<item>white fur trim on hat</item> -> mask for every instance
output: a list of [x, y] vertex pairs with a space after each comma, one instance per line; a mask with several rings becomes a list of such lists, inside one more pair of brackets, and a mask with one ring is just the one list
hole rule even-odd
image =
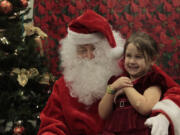
[[174, 131], [175, 135], [180, 135], [180, 127], [179, 129], [180, 125], [180, 109], [172, 100], [166, 99], [164, 100], [163, 100], [159, 102], [156, 104], [155, 105], [153, 108], [153, 110], [161, 110], [165, 112], [169, 117], [173, 123], [174, 129]]
[[[78, 45], [89, 44], [93, 44], [103, 40], [107, 40], [108, 43], [108, 41], [102, 34], [98, 33], [86, 34], [78, 33], [73, 31], [68, 28], [68, 34], [66, 38], [68, 39], [66, 40], [71, 40], [74, 44], [72, 45]], [[122, 57], [125, 41], [126, 40], [122, 38], [120, 33], [116, 31], [112, 30], [113, 34], [116, 44], [116, 47], [115, 48], [111, 48], [109, 51], [111, 57], [115, 59], [121, 58]]]
[[69, 38], [78, 45], [79, 44], [87, 44], [91, 43], [92, 44], [98, 42], [98, 41], [103, 39], [103, 36], [99, 33], [86, 34], [78, 33], [73, 31], [68, 28], [68, 36], [67, 34], [68, 38]]
[[120, 33], [116, 31], [113, 30], [112, 33], [113, 31], [113, 35], [116, 43], [116, 47], [111, 49], [110, 54], [113, 58], [117, 59], [122, 57], [124, 49], [124, 45], [126, 40], [123, 38], [122, 37]]

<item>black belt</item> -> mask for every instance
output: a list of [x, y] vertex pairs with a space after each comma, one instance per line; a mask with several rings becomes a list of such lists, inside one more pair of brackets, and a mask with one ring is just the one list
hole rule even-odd
[[128, 102], [130, 101], [124, 100], [120, 100], [116, 102], [116, 107], [127, 107], [132, 105]]

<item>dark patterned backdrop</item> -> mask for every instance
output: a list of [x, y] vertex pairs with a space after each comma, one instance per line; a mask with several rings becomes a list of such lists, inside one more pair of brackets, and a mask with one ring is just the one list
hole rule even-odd
[[83, 13], [84, 10], [88, 9], [92, 9], [106, 18], [107, 18], [114, 28], [122, 33], [125, 38], [126, 38], [134, 31], [141, 29], [151, 34], [162, 47], [161, 56], [159, 60], [159, 66], [163, 68], [163, 70], [171, 76], [180, 84], [180, 0], [35, 0], [35, 6], [34, 17], [35, 25], [40, 27], [44, 31], [48, 34], [49, 37], [47, 41], [44, 41], [44, 48], [50, 64], [52, 73], [56, 76], [60, 76], [61, 74], [59, 67], [60, 63], [58, 58], [58, 54], [57, 50], [60, 46], [58, 43], [59, 40], [64, 37], [67, 32], [66, 30], [67, 26], [71, 19], [78, 16]]

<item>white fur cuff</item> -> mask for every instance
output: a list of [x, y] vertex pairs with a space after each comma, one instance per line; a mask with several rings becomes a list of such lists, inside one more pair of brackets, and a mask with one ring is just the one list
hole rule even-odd
[[172, 100], [166, 99], [167, 100], [163, 100], [161, 101], [156, 104], [155, 105], [153, 108], [153, 110], [161, 110], [167, 114], [173, 123], [174, 129], [174, 131], [175, 135], [180, 135], [180, 127], [179, 129], [180, 125], [180, 119], [179, 121], [180, 117], [180, 109]]

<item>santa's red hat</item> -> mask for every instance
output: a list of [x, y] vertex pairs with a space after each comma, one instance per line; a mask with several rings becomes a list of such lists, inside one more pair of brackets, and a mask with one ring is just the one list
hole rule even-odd
[[105, 36], [107, 40], [108, 41], [111, 48], [113, 48], [111, 52], [109, 53], [112, 53], [113, 57], [118, 57], [122, 56], [123, 48], [123, 47], [125, 40], [121, 38], [120, 35], [116, 38], [120, 38], [122, 39], [116, 39], [122, 41], [120, 47], [117, 47], [117, 43], [114, 36], [115, 35], [111, 28], [111, 27], [107, 20], [103, 17], [95, 12], [91, 10], [87, 10], [80, 16], [71, 21], [68, 26], [68, 38], [70, 38], [74, 43], [79, 44], [87, 44], [91, 43], [92, 44], [104, 39]]

